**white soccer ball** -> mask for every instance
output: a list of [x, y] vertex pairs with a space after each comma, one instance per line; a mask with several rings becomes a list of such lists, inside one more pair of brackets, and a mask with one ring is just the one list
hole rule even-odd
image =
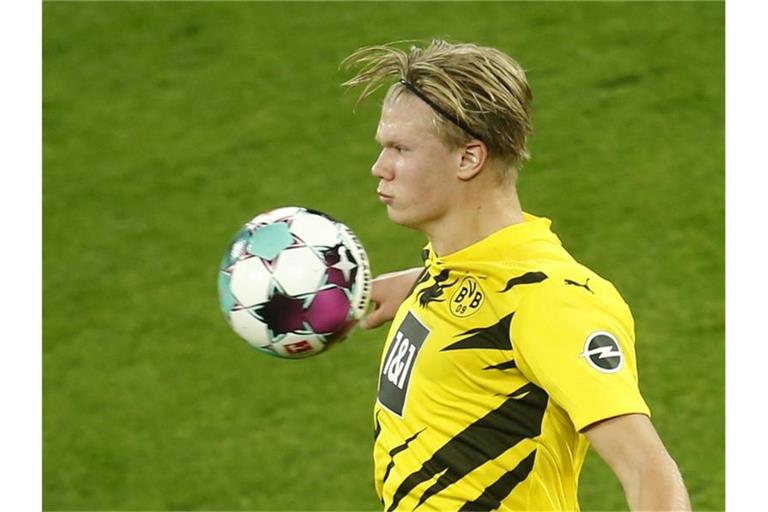
[[366, 311], [370, 299], [371, 275], [368, 257], [361, 243], [348, 227], [321, 212], [300, 207], [285, 207], [258, 215], [244, 226], [229, 245], [221, 263], [218, 280], [219, 302], [227, 320], [234, 331], [252, 346], [271, 355], [288, 358], [301, 358], [317, 354], [346, 337]]

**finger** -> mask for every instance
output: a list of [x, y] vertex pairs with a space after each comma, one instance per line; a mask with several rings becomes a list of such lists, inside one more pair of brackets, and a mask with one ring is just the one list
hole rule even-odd
[[370, 300], [368, 307], [368, 313], [359, 320], [358, 325], [362, 328], [368, 330], [377, 326], [371, 323], [369, 319], [370, 315], [380, 308], [380, 303], [373, 300]]
[[361, 327], [367, 330], [376, 328], [383, 324], [387, 319], [386, 314], [385, 316], [380, 308], [371, 312], [362, 319], [360, 323]]

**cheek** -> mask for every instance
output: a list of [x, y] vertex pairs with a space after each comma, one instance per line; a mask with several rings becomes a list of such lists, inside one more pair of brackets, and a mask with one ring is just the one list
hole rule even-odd
[[451, 181], [447, 171], [435, 166], [433, 161], [430, 167], [421, 166], [412, 168], [410, 173], [403, 173], [408, 178], [403, 180], [402, 184], [409, 198], [409, 203], [418, 208], [430, 210], [436, 208], [442, 208], [442, 205], [451, 201]]
[[428, 188], [427, 192], [431, 194], [442, 193], [449, 188], [452, 181], [452, 176], [450, 163], [446, 159], [432, 158], [422, 158], [415, 162], [412, 168], [414, 179], [419, 181], [423, 188]]

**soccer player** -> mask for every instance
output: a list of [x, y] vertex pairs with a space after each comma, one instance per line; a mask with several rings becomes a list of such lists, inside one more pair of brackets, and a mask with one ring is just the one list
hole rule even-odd
[[525, 145], [531, 130], [530, 107], [531, 95], [524, 71], [511, 57], [494, 48], [436, 40], [423, 48], [403, 50], [392, 44], [358, 49], [343, 64], [358, 71], [345, 86], [363, 86], [359, 101], [390, 81], [375, 137], [382, 149], [371, 170], [378, 181], [378, 195], [393, 223], [422, 231], [429, 241], [422, 253], [424, 268], [379, 277], [374, 283], [373, 300], [379, 307], [364, 320], [370, 329], [392, 319], [380, 365], [378, 396], [373, 415], [375, 431], [375, 488], [386, 510], [578, 510], [577, 479], [590, 444], [621, 480], [631, 510], [688, 510], [691, 506], [679, 470], [657, 435], [638, 387], [633, 318], [627, 305], [612, 284], [573, 259], [550, 228], [550, 220], [523, 212], [516, 191], [517, 169], [530, 157]]

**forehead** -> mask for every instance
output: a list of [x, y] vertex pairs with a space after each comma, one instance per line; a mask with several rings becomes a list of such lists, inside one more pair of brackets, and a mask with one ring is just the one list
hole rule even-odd
[[387, 100], [383, 105], [376, 135], [376, 139], [382, 142], [392, 138], [412, 136], [434, 136], [433, 111], [427, 104], [410, 94], [401, 94], [397, 97]]

